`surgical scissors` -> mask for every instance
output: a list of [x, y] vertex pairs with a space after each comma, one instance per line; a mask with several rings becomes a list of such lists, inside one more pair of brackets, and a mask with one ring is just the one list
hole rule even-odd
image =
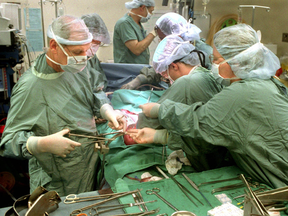
[[128, 193], [126, 192], [121, 192], [123, 193], [119, 193], [107, 194], [94, 196], [84, 197], [79, 197], [75, 194], [73, 194], [67, 195], [64, 201], [65, 204], [71, 204], [80, 202], [91, 201], [101, 199], [109, 198], [113, 196], [122, 195], [120, 194]]
[[154, 188], [151, 190], [146, 190], [146, 194], [150, 195], [154, 194], [155, 195], [170, 207], [174, 210], [176, 211], [180, 211], [179, 210], [166, 200], [161, 196], [158, 194], [160, 191], [160, 189], [158, 188]]

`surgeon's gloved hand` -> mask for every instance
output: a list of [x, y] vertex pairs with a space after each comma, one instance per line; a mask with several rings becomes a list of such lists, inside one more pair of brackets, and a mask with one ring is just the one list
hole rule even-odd
[[126, 131], [127, 126], [126, 117], [122, 112], [118, 110], [114, 110], [112, 106], [108, 104], [104, 104], [100, 109], [100, 113], [103, 118], [109, 121], [108, 126], [115, 130], [119, 130], [123, 129], [123, 131]]
[[157, 32], [156, 28], [153, 28], [153, 29], [150, 33], [155, 37], [158, 35]]
[[144, 113], [144, 115], [150, 118], [158, 118], [158, 114], [160, 106], [160, 104], [156, 103], [147, 103], [145, 104], [139, 105], [139, 108], [141, 108], [143, 113]]
[[72, 151], [76, 149], [74, 148], [81, 145], [81, 143], [76, 142], [68, 138], [67, 138], [63, 136], [71, 131], [69, 129], [65, 129], [63, 130], [58, 132], [51, 135], [41, 137], [39, 136], [33, 136], [29, 137], [27, 141], [26, 146], [29, 152], [33, 155], [38, 155], [36, 154], [47, 152], [64, 157]]
[[167, 144], [168, 137], [168, 133], [166, 129], [161, 130], [157, 130], [150, 128], [144, 128], [142, 129], [132, 129], [127, 131], [127, 132], [134, 140], [136, 142], [140, 144], [153, 143], [159, 143], [164, 145]]

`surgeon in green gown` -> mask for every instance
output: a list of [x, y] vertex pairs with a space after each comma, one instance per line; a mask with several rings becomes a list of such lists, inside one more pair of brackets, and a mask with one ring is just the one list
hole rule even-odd
[[[186, 41], [186, 42], [180, 37], [176, 35], [171, 35], [164, 38], [159, 44], [153, 57], [153, 67], [155, 71], [171, 81], [172, 85], [165, 92], [160, 98], [158, 102], [160, 104], [167, 99], [178, 102], [190, 105], [196, 102], [200, 102], [205, 103], [222, 90], [222, 86], [217, 82], [210, 71], [201, 66], [198, 52], [192, 44]], [[188, 137], [182, 137], [175, 133], [171, 133], [169, 136], [169, 142], [165, 138], [162, 144], [167, 144], [169, 148], [174, 150], [183, 149], [187, 157], [195, 170], [200, 171], [216, 168], [223, 166], [225, 157], [227, 151], [224, 147], [214, 146], [207, 142], [200, 139], [195, 140]], [[137, 128], [143, 128], [147, 127], [157, 129], [154, 142], [156, 143], [163, 138], [167, 137], [167, 130], [159, 123], [158, 119], [146, 117], [143, 113], [140, 113], [138, 117]], [[189, 144], [193, 142], [193, 146]]]
[[96, 53], [100, 46], [102, 46], [106, 44], [110, 44], [110, 36], [107, 28], [104, 22], [100, 16], [96, 13], [91, 13], [93, 14], [88, 14], [81, 16], [81, 18], [85, 23], [93, 37], [91, 44], [91, 49], [88, 50], [87, 55], [88, 57], [93, 56], [89, 61], [87, 65], [89, 71], [90, 70], [95, 70], [99, 72], [100, 72], [100, 74], [98, 78], [99, 84], [98, 88], [100, 88], [104, 91], [106, 91], [108, 81], [107, 80], [105, 73], [102, 68], [99, 60], [96, 54]]
[[68, 133], [93, 136], [97, 135], [95, 116], [100, 107], [100, 115], [107, 120], [117, 129], [125, 129], [125, 121], [120, 112], [114, 110], [104, 92], [97, 88], [98, 81], [96, 76], [86, 68], [88, 59], [86, 54], [91, 46], [92, 36], [82, 19], [66, 15], [56, 18], [48, 28], [47, 33], [49, 40], [49, 48], [47, 52], [39, 56], [33, 64], [21, 77], [12, 90], [11, 105], [8, 115], [6, 126], [1, 140], [0, 151], [1, 156], [19, 159], [29, 159], [30, 191], [34, 191], [36, 187], [42, 186], [49, 190], [55, 190], [61, 196], [71, 194], [77, 194], [95, 189], [96, 177], [98, 170], [99, 161], [98, 153], [94, 151], [94, 143], [87, 138], [72, 135]]
[[[209, 69], [211, 68], [211, 64], [209, 60], [209, 55], [212, 54], [212, 47], [205, 43], [200, 37], [201, 29], [195, 25], [190, 23], [182, 16], [177, 13], [171, 12], [163, 14], [158, 20], [157, 18], [155, 29], [160, 40], [163, 40], [166, 36], [173, 35], [177, 35], [185, 41], [190, 41], [195, 46], [197, 50], [203, 52], [205, 59], [202, 60], [205, 62], [205, 67]], [[147, 84], [157, 84], [163, 80], [164, 81], [166, 80], [158, 73], [156, 73], [153, 67], [143, 67], [141, 70], [139, 75], [134, 79], [128, 83], [125, 84], [120, 88], [125, 89], [137, 89], [140, 85]]]
[[[239, 24], [222, 29], [214, 35], [214, 40], [212, 72], [230, 81], [231, 85], [225, 88], [205, 104], [199, 102], [189, 105], [166, 100], [160, 104], [150, 103], [143, 105], [143, 111], [146, 115], [158, 118], [160, 124], [168, 130], [168, 143], [170, 138], [170, 134], [174, 133], [194, 139], [201, 139], [214, 145], [226, 147], [230, 152], [237, 165], [252, 178], [275, 188], [287, 186], [288, 182], [288, 129], [287, 125], [288, 119], [287, 113], [288, 105], [287, 88], [273, 76], [280, 67], [279, 59], [261, 43], [256, 31], [246, 24]], [[142, 137], [147, 143], [154, 136], [150, 131], [142, 131]]]
[[115, 63], [122, 63], [145, 64], [149, 64], [150, 54], [149, 50], [149, 46], [153, 40], [156, 36], [156, 32], [153, 30], [147, 34], [142, 24], [148, 22], [152, 15], [154, 10], [155, 4], [155, 0], [134, 0], [125, 3], [125, 7], [130, 10], [124, 16], [117, 21], [114, 27], [113, 40], [113, 54]]

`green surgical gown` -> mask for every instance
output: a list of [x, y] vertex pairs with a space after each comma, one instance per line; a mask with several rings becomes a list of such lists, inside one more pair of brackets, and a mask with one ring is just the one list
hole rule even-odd
[[138, 56], [134, 54], [129, 50], [125, 44], [127, 41], [132, 40], [142, 41], [146, 36], [146, 32], [141, 24], [140, 23], [141, 27], [127, 14], [126, 14], [120, 19], [119, 19], [115, 25], [114, 29], [113, 40], [113, 46], [114, 62], [117, 63], [122, 63], [145, 64], [149, 64], [150, 53], [148, 48], [139, 55]]
[[[166, 91], [160, 98], [158, 102], [160, 104], [167, 99], [178, 102], [190, 105], [196, 102], [206, 103], [208, 101], [216, 94], [222, 90], [222, 86], [217, 83], [211, 73], [206, 69], [199, 66], [189, 74], [178, 78]], [[211, 145], [210, 143], [200, 139], [192, 139], [188, 137], [182, 137], [175, 133], [169, 133], [169, 140], [167, 144], [172, 150], [183, 149], [192, 165], [195, 170], [200, 171], [206, 170], [219, 167], [223, 164], [225, 155], [227, 150], [223, 147], [215, 146]], [[163, 128], [157, 119], [148, 118], [142, 113], [140, 113], [137, 125], [138, 128], [151, 127], [149, 128], [159, 129]]]
[[71, 133], [91, 135], [96, 135], [96, 127], [94, 117], [95, 114], [104, 103], [110, 103], [105, 94], [97, 89], [98, 82], [97, 75], [89, 72], [86, 67], [83, 71], [75, 74], [68, 72], [55, 72], [51, 67], [47, 65], [45, 54], [41, 54], [37, 59], [33, 66], [24, 73], [14, 87], [11, 96], [11, 104], [5, 129], [2, 138], [0, 152], [1, 156], [6, 157], [11, 157], [19, 159], [29, 159], [30, 191], [34, 191], [37, 186], [42, 186], [49, 190], [54, 190], [58, 192], [60, 196], [79, 193], [93, 190], [97, 172], [97, 167], [99, 163], [98, 153], [94, 151], [94, 144], [89, 144], [89, 140], [85, 138], [71, 136], [70, 139], [84, 144], [78, 147], [64, 158], [50, 153], [43, 153], [36, 155], [31, 155], [27, 150], [26, 145], [27, 139], [31, 136], [46, 136], [57, 132], [65, 128], [69, 128]]
[[276, 188], [288, 185], [288, 126], [287, 128], [288, 117], [287, 113], [288, 107], [288, 100], [285, 86], [273, 78], [267, 80], [253, 79], [243, 80], [234, 82], [228, 87], [224, 89], [205, 104], [199, 102], [189, 105], [166, 100], [162, 102], [159, 111], [159, 118], [160, 124], [171, 132], [187, 137], [198, 140], [203, 140], [217, 146], [224, 146], [229, 150], [237, 165], [255, 180], [257, 180]]
[[92, 73], [98, 74], [97, 72], [99, 72], [100, 73], [96, 79], [97, 79], [98, 83], [98, 88], [102, 88], [103, 92], [104, 90], [105, 92], [107, 87], [108, 81], [106, 77], [105, 73], [102, 68], [101, 65], [101, 64], [96, 54], [89, 60], [89, 64], [88, 62], [87, 67], [88, 71], [92, 70], [96, 70], [96, 72], [91, 72], [89, 73], [94, 74]]

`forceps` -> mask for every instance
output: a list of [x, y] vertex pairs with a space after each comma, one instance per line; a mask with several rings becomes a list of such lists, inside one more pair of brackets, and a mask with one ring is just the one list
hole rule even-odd
[[[119, 136], [123, 135], [126, 133], [122, 131], [124, 130], [120, 130], [118, 131], [113, 132], [109, 133], [106, 133], [100, 134], [97, 136], [93, 136], [78, 134], [70, 133], [69, 131], [68, 136], [68, 137], [73, 136], [79, 137], [83, 137], [92, 139], [96, 139], [108, 141], [112, 141]], [[102, 136], [110, 135], [112, 134], [116, 134], [115, 136], [111, 138], [106, 138]]]
[[[93, 208], [91, 208], [90, 212], [89, 210], [89, 214], [92, 215], [92, 211], [94, 210], [96, 212], [93, 216], [99, 215], [106, 212], [113, 211], [119, 209], [127, 208], [130, 207], [137, 206], [148, 203], [156, 202], [158, 200], [153, 200], [151, 201], [150, 201], [134, 203], [121, 204], [111, 205], [100, 206]], [[110, 208], [105, 210], [99, 211], [98, 210], [102, 208]]]
[[146, 190], [146, 194], [150, 195], [154, 194], [165, 203], [174, 210], [176, 211], [180, 211], [179, 210], [166, 200], [161, 196], [158, 194], [160, 191], [160, 189], [158, 188], [154, 188], [151, 190]]
[[[195, 197], [193, 193], [192, 193], [183, 185], [179, 182], [172, 176], [171, 177], [171, 178], [179, 188], [186, 196], [196, 207], [198, 207], [196, 203], [190, 198], [192, 197], [189, 197], [188, 193], [199, 202], [203, 205], [204, 205], [199, 199]], [[169, 178], [157, 165], [156, 168], [166, 179], [170, 179]]]
[[153, 92], [153, 88], [151, 88], [151, 91], [147, 101], [148, 104], [150, 102], [151, 96]]

